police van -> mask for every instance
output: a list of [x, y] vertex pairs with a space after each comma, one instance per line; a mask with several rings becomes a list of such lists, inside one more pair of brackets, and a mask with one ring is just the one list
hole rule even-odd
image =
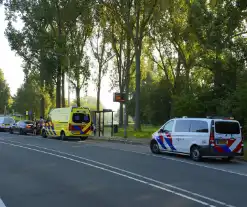
[[238, 121], [234, 120], [231, 118], [209, 117], [205, 118], [190, 118], [184, 117], [182, 118], [176, 118], [172, 119], [167, 122], [157, 131], [153, 135], [150, 144], [150, 148], [153, 153], [157, 154], [163, 152], [175, 153], [179, 154], [190, 155], [194, 161], [198, 161], [205, 157], [210, 157], [221, 158], [226, 160], [230, 160], [237, 156], [243, 156], [244, 151], [243, 148], [244, 147], [242, 134], [241, 131], [241, 127]]
[[91, 116], [89, 108], [84, 107], [80, 107], [72, 106], [74, 107], [60, 108], [56, 108], [50, 111], [48, 118], [44, 124], [41, 133], [44, 138], [49, 137], [47, 136], [54, 137], [58, 137], [62, 140], [63, 140], [70, 137], [78, 137], [82, 140], [83, 140], [87, 139], [90, 134], [91, 136], [92, 130], [92, 123]]

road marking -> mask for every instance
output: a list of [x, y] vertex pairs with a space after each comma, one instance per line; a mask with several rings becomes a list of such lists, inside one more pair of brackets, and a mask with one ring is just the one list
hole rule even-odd
[[[138, 154], [154, 157], [156, 157], [167, 160], [170, 160], [182, 163], [196, 166], [214, 170], [219, 171], [226, 173], [233, 174], [235, 175], [247, 177], [247, 175], [246, 173], [242, 173], [230, 170], [219, 168], [206, 165], [200, 164], [193, 162], [181, 160], [179, 159], [162, 156], [149, 153], [139, 152], [131, 150], [128, 150], [116, 148], [105, 146], [100, 146], [96, 144], [91, 144], [92, 143], [88, 144], [83, 144], [85, 145], [102, 148], [116, 150]], [[0, 140], [5, 141], [22, 144], [39, 147], [40, 146], [35, 145], [27, 144], [21, 142], [9, 140], [1, 139], [0, 137]], [[43, 140], [45, 139], [41, 138], [39, 139], [43, 139]]]
[[[157, 157], [162, 159], [175, 161], [178, 162], [192, 165], [200, 167], [204, 167], [205, 168], [214, 170], [223, 172], [237, 175], [247, 177], [247, 175], [246, 173], [242, 173], [230, 170], [224, 169], [219, 168], [206, 165], [200, 164], [194, 162], [186, 161], [175, 158], [166, 157], [161, 155], [157, 155], [149, 153], [133, 151], [134, 150], [128, 150], [116, 148], [105, 146], [100, 146], [92, 144], [88, 144], [90, 147], [90, 145], [94, 147], [104, 148], [109, 149], [122, 151], [126, 152], [130, 152], [132, 153], [144, 155], [153, 157]], [[243, 164], [247, 164], [240, 161], [236, 161]]]
[[0, 207], [6, 207], [6, 206], [3, 202], [1, 198], [0, 199]]
[[0, 143], [8, 145], [25, 149], [32, 151], [34, 151], [49, 155], [54, 156], [60, 158], [78, 163], [95, 168], [101, 170], [117, 175], [123, 177], [133, 180], [140, 183], [145, 184], [152, 187], [168, 192], [173, 194], [187, 199], [192, 201], [196, 202], [205, 206], [215, 207], [217, 206], [215, 206], [203, 201], [181, 193], [176, 192], [167, 188], [160, 186], [157, 185], [150, 182], [145, 181], [137, 178], [131, 177], [133, 176], [126, 175], [122, 173], [102, 167], [92, 164], [78, 160], [74, 159], [64, 156], [36, 149], [28, 147], [10, 143], [0, 142]]
[[[135, 173], [129, 171], [116, 167], [100, 162], [86, 158], [75, 155], [60, 151], [47, 148], [36, 145], [26, 144], [27, 145], [33, 147], [40, 148], [38, 149], [48, 150], [52, 152], [58, 153], [72, 157], [86, 161], [97, 164], [103, 166], [126, 173], [130, 175], [138, 177], [138, 178], [146, 180], [157, 184], [162, 186], [166, 186], [166, 187], [181, 191], [182, 192], [210, 201], [218, 204], [223, 206], [230, 207], [234, 207], [233, 205], [227, 204], [224, 202], [216, 200], [212, 198], [207, 197], [200, 194], [189, 191], [172, 185], [170, 184], [165, 183], [148, 177]], [[16, 145], [22, 147], [24, 147], [25, 149], [25, 147], [21, 145]], [[35, 151], [35, 149], [31, 148], [32, 149]], [[8, 144], [7, 142], [6, 144]], [[145, 184], [147, 184], [146, 182]]]

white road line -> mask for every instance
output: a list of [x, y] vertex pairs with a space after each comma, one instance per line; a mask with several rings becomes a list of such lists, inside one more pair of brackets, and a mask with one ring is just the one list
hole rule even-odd
[[0, 142], [0, 143], [8, 145], [25, 149], [32, 151], [34, 151], [49, 155], [54, 156], [60, 158], [78, 163], [95, 168], [101, 170], [117, 175], [123, 177], [133, 180], [140, 183], [145, 184], [147, 185], [173, 194], [187, 199], [192, 201], [196, 202], [205, 206], [215, 207], [217, 207], [201, 200], [191, 197], [181, 193], [176, 192], [167, 188], [159, 186], [149, 182], [126, 175], [109, 169], [92, 164], [77, 160], [64, 156], [48, 152], [32, 148], [10, 143]]
[[[206, 165], [200, 164], [194, 162], [186, 161], [174, 158], [163, 156], [153, 154], [149, 153], [139, 152], [131, 150], [128, 150], [116, 148], [105, 146], [101, 146], [93, 144], [85, 144], [85, 145], [102, 148], [116, 150], [138, 154], [154, 157], [156, 157], [167, 160], [170, 160], [182, 163], [196, 166], [205, 168], [214, 170], [219, 171], [226, 173], [233, 174], [235, 175], [247, 177], [247, 174], [245, 173], [238, 172], [230, 170], [214, 167]], [[22, 144], [33, 146], [36, 146], [34, 145], [26, 144], [21, 142], [8, 140], [2, 139], [0, 137], [0, 140], [5, 141]]]
[[0, 207], [6, 207], [6, 206], [1, 199], [0, 197]]
[[[247, 174], [229, 170], [219, 168], [206, 165], [200, 164], [194, 162], [186, 161], [174, 158], [158, 155], [141, 152], [137, 152], [137, 151], [121, 149], [110, 147], [104, 146], [100, 146], [91, 144], [87, 144], [90, 146], [91, 145], [95, 147], [106, 148], [114, 150], [124, 151], [125, 152], [129, 152], [137, 154], [145, 155], [148, 156], [161, 158], [166, 160], [170, 160], [178, 162], [192, 165], [200, 167], [204, 167], [205, 168], [214, 170], [223, 172], [237, 175], [247, 177]], [[237, 162], [242, 163], [244, 162], [237, 161]]]
[[116, 167], [100, 162], [86, 158], [75, 155], [60, 151], [47, 148], [36, 145], [26, 144], [27, 145], [33, 147], [58, 153], [76, 158], [90, 162], [107, 167], [112, 169], [117, 170], [121, 172], [127, 173], [134, 176], [138, 177], [142, 179], [149, 180], [147, 181], [153, 182], [160, 185], [175, 189], [180, 191], [194, 196], [199, 197], [206, 200], [228, 207], [234, 207], [233, 205], [227, 204], [224, 202], [216, 200], [212, 198], [207, 197], [200, 194], [189, 191], [172, 185], [170, 184], [165, 183], [148, 177], [138, 174], [132, 172]]

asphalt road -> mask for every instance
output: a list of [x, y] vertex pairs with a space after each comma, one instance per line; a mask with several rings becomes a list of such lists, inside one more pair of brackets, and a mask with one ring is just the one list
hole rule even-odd
[[117, 207], [147, 206], [186, 207], [212, 206], [247, 207], [246, 193], [247, 179], [247, 163], [236, 161], [225, 163], [221, 161], [210, 161], [199, 163], [193, 162], [188, 158], [169, 155], [152, 155], [147, 147], [116, 143], [88, 140], [83, 142], [75, 140], [71, 141], [62, 141], [54, 139], [45, 139], [38, 137], [29, 136], [11, 135], [7, 133], [0, 133], [0, 207], [52, 207], [56, 206], [63, 207], [92, 207], [96, 206]]

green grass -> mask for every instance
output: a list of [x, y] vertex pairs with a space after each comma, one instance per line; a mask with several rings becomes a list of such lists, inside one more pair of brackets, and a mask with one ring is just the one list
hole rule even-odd
[[[139, 132], [136, 132], [133, 125], [129, 125], [127, 129], [127, 137], [132, 138], [151, 138], [151, 135], [161, 127], [151, 126], [142, 126], [141, 129], [143, 129]], [[114, 136], [123, 137], [124, 137], [124, 128], [119, 128], [118, 131], [118, 133], [115, 133]]]

